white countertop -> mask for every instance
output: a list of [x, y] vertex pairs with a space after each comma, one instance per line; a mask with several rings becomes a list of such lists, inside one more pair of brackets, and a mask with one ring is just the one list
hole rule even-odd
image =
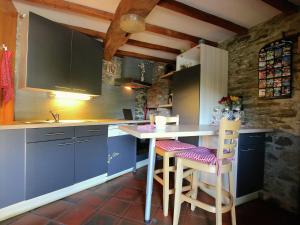
[[132, 124], [149, 123], [149, 121], [147, 120], [130, 120], [110, 119], [99, 119], [97, 120], [60, 120], [62, 121], [58, 123], [50, 122], [52, 121], [47, 122], [45, 121], [41, 122], [37, 121], [33, 121], [27, 122], [17, 121], [11, 124], [4, 125], [0, 125], [0, 130], [16, 129], [37, 128], [42, 128], [61, 127], [80, 126], [101, 125], [113, 125], [128, 124]]
[[[219, 127], [218, 126], [204, 125], [178, 125], [180, 126], [172, 125], [168, 125], [165, 129], [161, 130], [154, 128], [147, 127], [143, 126], [133, 125], [135, 126], [121, 126], [119, 127], [121, 130], [138, 138], [165, 138], [176, 137], [199, 136], [204, 136], [217, 135]], [[245, 127], [240, 128], [240, 133], [260, 133], [273, 132], [273, 129], [265, 129]]]

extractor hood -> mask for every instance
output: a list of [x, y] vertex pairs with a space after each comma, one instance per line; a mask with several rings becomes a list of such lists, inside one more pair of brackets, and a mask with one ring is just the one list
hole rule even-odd
[[153, 71], [154, 67], [154, 63], [150, 61], [143, 60], [131, 57], [125, 57], [123, 58], [122, 69], [121, 78], [115, 79], [115, 85], [120, 86], [125, 86], [133, 88], [147, 88], [151, 86], [152, 84]]

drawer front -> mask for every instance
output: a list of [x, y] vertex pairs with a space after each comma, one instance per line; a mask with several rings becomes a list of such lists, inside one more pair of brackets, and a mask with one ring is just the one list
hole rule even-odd
[[246, 149], [251, 148], [249, 149], [256, 148], [263, 148], [264, 150], [265, 144], [265, 133], [251, 133], [247, 134], [240, 134], [239, 137], [239, 148]]
[[93, 126], [83, 126], [75, 127], [75, 136], [78, 137], [96, 136], [101, 135], [107, 135], [108, 131], [108, 126], [104, 125], [95, 125]]
[[40, 128], [26, 129], [26, 141], [27, 143], [36, 142], [48, 141], [55, 140], [60, 140], [74, 137], [74, 127], [58, 127], [56, 128]]

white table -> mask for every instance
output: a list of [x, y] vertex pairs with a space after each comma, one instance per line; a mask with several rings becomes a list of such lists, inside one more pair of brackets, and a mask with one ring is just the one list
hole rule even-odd
[[[142, 129], [141, 126], [134, 125], [136, 126], [120, 126], [119, 128], [125, 132], [138, 138], [143, 139], [150, 139], [149, 152], [149, 161], [147, 173], [146, 201], [145, 212], [145, 222], [150, 224], [151, 220], [150, 216], [151, 212], [151, 203], [153, 184], [153, 177], [155, 162], [155, 144], [156, 138], [186, 137], [193, 136], [210, 136], [217, 135], [218, 131], [218, 127], [214, 126], [206, 125], [178, 125], [180, 126], [172, 125], [167, 125], [164, 130], [158, 130], [154, 128], [146, 128]], [[246, 133], [267, 132], [271, 132], [271, 129], [264, 129], [246, 128], [242, 128], [239, 133]]]

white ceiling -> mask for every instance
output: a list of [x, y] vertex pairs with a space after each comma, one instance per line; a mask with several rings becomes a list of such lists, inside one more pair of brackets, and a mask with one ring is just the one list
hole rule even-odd
[[[215, 15], [245, 27], [249, 28], [265, 21], [280, 13], [278, 10], [259, 0], [178, 0], [178, 1], [193, 7]], [[152, 24], [200, 37], [217, 42], [223, 41], [235, 35], [233, 32], [226, 30], [222, 28], [193, 18], [158, 6], [156, 6], [148, 16], [146, 22]], [[83, 27], [99, 31], [106, 32], [111, 22], [100, 19], [56, 10], [48, 9], [42, 7], [32, 6], [20, 1], [14, 1], [16, 7], [20, 12], [25, 13], [31, 11], [47, 18], [58, 22], [76, 26]], [[142, 41], [179, 49], [188, 49], [192, 46], [190, 42], [145, 31], [141, 33], [131, 35], [131, 38]], [[114, 13], [120, 1], [121, 0], [67, 0], [67, 1], [88, 6], [94, 8], [109, 12]], [[176, 54], [142, 48], [129, 45], [124, 45], [119, 49], [170, 59], [175, 59]], [[296, 4], [300, 0], [293, 0]]]

